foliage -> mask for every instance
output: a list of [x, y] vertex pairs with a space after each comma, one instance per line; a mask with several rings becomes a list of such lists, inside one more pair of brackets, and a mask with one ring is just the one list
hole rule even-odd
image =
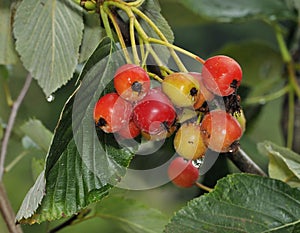
[[[299, 196], [300, 156], [295, 146], [300, 129], [295, 122], [299, 122], [299, 102], [300, 92], [298, 72], [299, 66], [299, 5], [298, 1], [268, 0], [200, 1], [190, 0], [176, 1], [172, 0], [164, 1], [151, 0], [121, 1], [97, 1], [95, 10], [85, 9], [84, 5], [69, 0], [55, 1], [46, 0], [42, 1], [23, 0], [17, 3], [6, 0], [0, 0], [0, 108], [0, 130], [1, 148], [5, 146], [5, 135], [8, 129], [11, 107], [26, 74], [30, 73], [37, 82], [32, 85], [16, 119], [9, 143], [7, 158], [7, 190], [10, 195], [18, 186], [9, 187], [9, 182], [19, 184], [24, 172], [29, 174], [13, 207], [18, 210], [16, 219], [27, 233], [36, 227], [39, 233], [43, 227], [24, 225], [38, 223], [49, 222], [54, 229], [75, 225], [71, 230], [95, 218], [103, 220], [95, 226], [105, 227], [105, 221], [112, 225], [107, 231], [137, 232], [225, 232], [282, 232], [300, 232]], [[113, 136], [96, 131], [92, 121], [93, 107], [99, 97], [112, 89], [111, 79], [117, 68], [126, 63], [143, 63], [149, 60], [162, 66], [161, 75], [168, 71], [167, 65], [182, 72], [193, 65], [186, 59], [199, 60], [197, 47], [211, 47], [210, 54], [222, 53], [233, 57], [241, 63], [244, 73], [243, 82], [240, 88], [243, 108], [247, 119], [247, 130], [241, 141], [241, 145], [253, 160], [267, 172], [269, 177], [261, 177], [248, 174], [236, 174], [238, 169], [220, 155], [212, 169], [201, 177], [202, 182], [215, 188], [205, 195], [197, 189], [183, 190], [167, 184], [154, 190], [148, 190], [138, 193], [117, 188], [128, 167], [139, 165], [139, 160], [134, 157], [137, 145], [121, 146]], [[173, 153], [169, 140], [158, 154]], [[162, 156], [149, 161], [150, 167], [167, 159]], [[192, 52], [175, 45], [179, 43], [193, 47]], [[198, 31], [204, 41], [203, 45], [197, 41]], [[156, 200], [165, 195], [166, 199], [162, 205]], [[20, 159], [29, 162], [24, 166], [18, 166]], [[43, 99], [55, 96], [55, 100], [48, 103]], [[139, 45], [146, 50], [135, 51], [135, 44]], [[182, 18], [178, 19], [177, 9], [182, 10]], [[205, 39], [206, 32], [214, 37]], [[184, 24], [184, 28], [175, 23], [179, 21]], [[67, 216], [71, 221], [61, 223]], [[222, 46], [215, 47], [221, 40]], [[233, 27], [227, 31], [222, 28]], [[253, 39], [249, 39], [249, 30]], [[35, 181], [32, 185], [32, 173]], [[157, 194], [149, 197], [152, 192]], [[235, 37], [240, 32], [240, 38]]]

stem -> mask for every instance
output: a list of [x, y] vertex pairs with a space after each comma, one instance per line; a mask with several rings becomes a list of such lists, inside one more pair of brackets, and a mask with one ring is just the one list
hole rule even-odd
[[77, 224], [78, 223], [82, 221], [80, 220], [85, 220], [88, 218], [84, 218], [92, 211], [89, 209], [87, 209], [82, 211], [78, 214], [73, 216], [64, 222], [52, 229], [47, 233], [55, 233], [69, 226]]
[[135, 64], [139, 65], [140, 61], [136, 46], [135, 37], [135, 32], [134, 27], [135, 21], [136, 19], [134, 15], [131, 15], [130, 18], [129, 30], [130, 32], [130, 39], [133, 52], [133, 55]]
[[[132, 11], [148, 23], [148, 24], [154, 31], [159, 37], [162, 41], [169, 43], [166, 37], [165, 36], [155, 24], [151, 19], [137, 8], [132, 8]], [[174, 48], [168, 47], [171, 54], [175, 62], [178, 66], [179, 69], [185, 72], [186, 72], [186, 69], [184, 65], [178, 56], [173, 49]]]
[[250, 98], [247, 98], [244, 102], [245, 105], [259, 104], [263, 102], [263, 103], [268, 102], [274, 100], [283, 96], [289, 92], [291, 88], [289, 85], [287, 85], [281, 89], [277, 91], [267, 95], [254, 97]]
[[23, 232], [20, 226], [21, 225], [16, 225], [15, 221], [15, 217], [14, 212], [11, 206], [5, 190], [5, 188], [2, 182], [0, 182], [0, 211], [3, 218], [5, 222], [10, 233], [21, 233]]
[[126, 3], [127, 6], [136, 7], [137, 7], [141, 6], [144, 2], [146, 0], [137, 0], [133, 2]]
[[10, 108], [11, 106], [12, 108], [13, 102], [11, 95], [10, 90], [8, 86], [6, 79], [3, 84], [3, 86], [6, 98], [7, 104]]
[[163, 79], [162, 79], [157, 75], [153, 73], [149, 72], [147, 72], [150, 77], [161, 83], [163, 82]]
[[28, 151], [24, 151], [18, 155], [10, 164], [6, 166], [4, 170], [5, 172], [9, 172], [18, 162], [28, 154]]
[[276, 25], [273, 25], [275, 29], [276, 37], [278, 44], [283, 60], [286, 64], [289, 78], [289, 82], [290, 82], [294, 90], [298, 97], [299, 99], [300, 97], [300, 89], [299, 85], [297, 81], [297, 78], [295, 74], [295, 70], [293, 60], [288, 49], [283, 36], [281, 29], [279, 25], [275, 24]]
[[246, 154], [247, 153], [240, 148], [234, 153], [226, 153], [226, 156], [238, 167], [240, 171], [244, 172], [258, 175], [263, 176], [267, 176], [265, 172]]
[[121, 31], [119, 27], [117, 22], [116, 21], [115, 17], [110, 10], [108, 6], [105, 5], [106, 2], [105, 1], [103, 7], [106, 7], [102, 10], [106, 11], [102, 14], [108, 15], [114, 27], [116, 32], [119, 39], [119, 41], [124, 52], [124, 55], [127, 63], [132, 63], [130, 56], [128, 52], [126, 44]]
[[17, 113], [22, 102], [30, 86], [32, 79], [32, 78], [31, 74], [28, 74], [25, 81], [23, 88], [21, 90], [19, 95], [13, 105], [12, 109], [8, 122], [4, 136], [1, 149], [0, 160], [0, 181], [2, 181], [3, 174], [4, 172], [4, 168], [5, 158], [7, 153], [7, 149], [9, 140], [14, 124]]
[[208, 192], [211, 192], [213, 189], [206, 186], [198, 182], [195, 182], [195, 185], [201, 189]]
[[202, 63], [203, 65], [205, 61], [206, 60], [204, 60], [198, 56], [184, 49], [172, 44], [168, 42], [165, 42], [155, 38], [149, 38], [147, 39], [149, 43], [154, 43], [163, 45], [167, 47], [172, 48], [175, 50], [180, 52]]
[[109, 37], [113, 40], [114, 39], [110, 26], [108, 19], [108, 17], [104, 10], [102, 5], [100, 5], [100, 13], [103, 24], [108, 37]]
[[295, 106], [294, 93], [294, 89], [291, 88], [291, 89], [288, 96], [288, 118], [287, 135], [287, 148], [289, 148], [291, 149], [293, 145], [294, 134], [294, 130], [295, 114]]

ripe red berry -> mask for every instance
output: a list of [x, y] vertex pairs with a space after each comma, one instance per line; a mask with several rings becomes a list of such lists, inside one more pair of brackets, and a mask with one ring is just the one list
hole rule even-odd
[[193, 123], [184, 123], [179, 129], [176, 134], [174, 138], [174, 147], [177, 153], [184, 158], [194, 160], [200, 158], [204, 156], [207, 149], [207, 146], [206, 146], [202, 137], [200, 129], [200, 125]]
[[200, 89], [198, 81], [191, 75], [187, 73], [173, 73], [165, 77], [162, 83], [162, 89], [164, 93], [168, 96], [174, 105], [181, 107], [188, 107], [192, 106], [196, 102], [198, 98], [200, 93]]
[[123, 98], [128, 101], [133, 102], [141, 100], [147, 93], [149, 91], [150, 87], [150, 79], [147, 73], [144, 69], [139, 66], [132, 64], [126, 64], [117, 69], [117, 70], [114, 76], [114, 86], [118, 94]]
[[138, 102], [133, 111], [133, 118], [136, 125], [143, 131], [150, 134], [158, 134], [169, 129], [173, 124], [176, 117], [176, 113], [174, 108], [172, 104], [168, 98], [158, 89], [151, 89], [142, 101]]
[[203, 81], [208, 90], [217, 95], [223, 96], [227, 96], [235, 92], [240, 85], [242, 78], [242, 70], [239, 64], [233, 59], [227, 56], [222, 55], [218, 55], [209, 58], [205, 62], [202, 69], [202, 73]]
[[129, 121], [130, 117], [132, 113], [132, 107], [130, 103], [119, 97], [119, 95], [115, 93], [109, 93], [100, 98], [97, 102], [94, 108], [94, 115], [93, 115], [96, 126], [102, 129], [104, 132], [109, 133], [117, 132], [126, 125]]
[[228, 113], [222, 110], [214, 110], [205, 115], [201, 123], [201, 132], [204, 140], [207, 146], [211, 149], [218, 152], [228, 152], [232, 151], [236, 149], [235, 142], [241, 138], [242, 134], [242, 130], [240, 125], [234, 117]]
[[181, 157], [177, 157], [177, 158], [173, 160], [170, 164], [168, 168], [168, 176], [172, 183], [179, 187], [188, 188], [188, 187], [192, 187], [198, 179], [199, 177], [199, 170], [193, 165], [191, 160], [188, 160], [188, 161]]
[[127, 123], [129, 124], [127, 124], [117, 132], [122, 138], [127, 139], [131, 139], [137, 137], [141, 132], [140, 130], [136, 125], [132, 119]]

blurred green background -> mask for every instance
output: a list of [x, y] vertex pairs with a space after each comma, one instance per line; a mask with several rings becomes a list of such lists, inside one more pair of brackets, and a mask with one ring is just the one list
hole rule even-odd
[[[244, 100], [249, 97], [263, 94], [273, 89], [278, 89], [283, 85], [281, 61], [274, 32], [270, 25], [263, 22], [254, 20], [246, 22], [234, 23], [213, 23], [204, 20], [174, 1], [168, 0], [161, 0], [162, 13], [169, 23], [175, 34], [175, 44], [200, 56], [206, 58], [214, 54], [226, 54], [234, 57], [239, 61], [244, 71], [244, 80], [239, 92], [242, 97], [242, 103], [247, 119], [247, 131], [241, 141], [241, 146], [262, 168], [267, 169], [267, 158], [260, 155], [256, 148], [256, 143], [265, 140], [269, 140], [284, 146], [284, 139], [281, 127], [282, 108], [284, 99], [280, 98], [271, 102], [253, 105], [243, 105]], [[17, 129], [28, 120], [34, 118], [41, 120], [50, 131], [54, 130], [61, 110], [65, 102], [74, 89], [74, 79], [56, 92], [54, 101], [48, 102], [42, 91], [34, 80], [19, 112], [14, 131], [8, 148], [7, 165], [24, 150], [22, 143], [23, 136]], [[151, 207], [156, 208], [169, 215], [192, 198], [200, 194], [198, 188], [184, 189], [175, 188], [171, 183], [155, 189], [143, 191], [124, 191], [127, 197], [137, 198]], [[17, 211], [29, 189], [33, 184], [35, 180], [32, 170], [32, 158], [44, 159], [45, 154], [38, 150], [31, 150], [10, 172], [5, 174], [4, 181], [13, 209]], [[61, 233], [92, 232], [122, 232], [118, 226], [107, 220], [95, 219], [63, 229]], [[211, 170], [203, 178], [206, 185], [213, 186], [218, 179], [224, 176], [229, 172], [237, 172], [237, 168], [222, 156]], [[19, 65], [11, 67], [11, 77], [8, 82], [12, 97], [16, 98], [25, 79], [26, 71]], [[45, 232], [66, 219], [55, 222], [23, 227], [24, 232], [36, 233]], [[6, 102], [5, 92], [0, 90], [0, 122], [7, 122], [10, 110]], [[7, 233], [6, 227], [0, 217], [0, 233]], [[118, 189], [114, 192], [123, 192]]]

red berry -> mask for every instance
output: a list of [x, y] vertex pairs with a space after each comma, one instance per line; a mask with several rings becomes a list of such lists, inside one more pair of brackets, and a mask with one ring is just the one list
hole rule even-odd
[[202, 73], [203, 81], [208, 90], [217, 95], [223, 96], [227, 96], [235, 92], [240, 85], [242, 78], [242, 70], [239, 64], [233, 59], [227, 56], [222, 55], [218, 55], [210, 58], [206, 60], [204, 64], [202, 69]]
[[242, 130], [240, 125], [234, 117], [228, 113], [222, 110], [214, 110], [205, 115], [201, 123], [201, 132], [204, 140], [207, 146], [211, 149], [218, 152], [228, 152], [232, 151], [236, 149], [235, 142], [241, 138], [242, 134]]
[[137, 137], [140, 133], [141, 132], [139, 128], [136, 125], [133, 120], [130, 120], [127, 125], [124, 125], [126, 126], [122, 128], [117, 132], [122, 138], [127, 139], [131, 139]]
[[188, 188], [188, 187], [192, 187], [198, 179], [199, 175], [199, 170], [193, 165], [191, 160], [188, 161], [181, 157], [177, 157], [177, 158], [173, 160], [170, 164], [168, 168], [168, 176], [172, 183], [179, 187]]
[[138, 102], [133, 111], [133, 118], [136, 125], [143, 131], [150, 134], [158, 134], [169, 129], [173, 124], [176, 117], [176, 113], [174, 108], [172, 104], [168, 98], [158, 89], [151, 89], [142, 101]]
[[147, 93], [149, 91], [150, 87], [150, 79], [147, 73], [144, 69], [139, 66], [132, 64], [126, 64], [117, 69], [117, 70], [114, 76], [114, 86], [118, 94], [123, 98], [128, 101], [133, 102], [141, 100]]
[[115, 93], [109, 93], [100, 98], [97, 102], [94, 108], [94, 115], [93, 115], [96, 126], [100, 128], [107, 133], [112, 133], [118, 131], [126, 125], [129, 121], [132, 111], [132, 107], [130, 103], [119, 97], [119, 95]]

